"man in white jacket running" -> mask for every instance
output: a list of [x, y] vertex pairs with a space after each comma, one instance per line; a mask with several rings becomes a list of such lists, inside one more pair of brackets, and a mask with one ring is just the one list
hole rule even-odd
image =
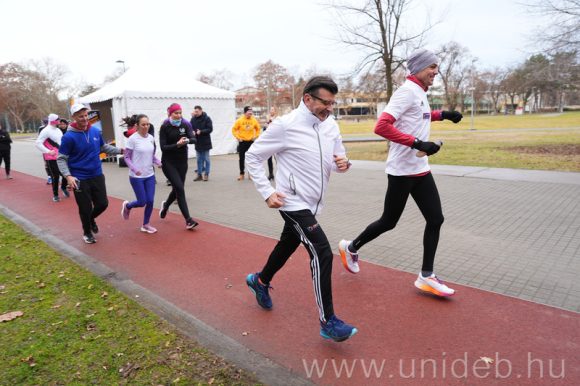
[[[270, 282], [302, 242], [310, 255], [310, 265], [316, 302], [319, 314], [321, 336], [338, 342], [346, 340], [358, 332], [356, 328], [341, 321], [334, 313], [332, 298], [331, 279], [333, 254], [327, 238], [315, 217], [321, 210], [331, 171], [346, 172], [350, 166], [342, 141], [339, 128], [332, 116], [338, 87], [330, 77], [317, 76], [309, 80], [305, 86], [302, 100], [298, 108], [286, 115], [273, 121], [268, 128], [252, 145], [246, 155], [246, 164], [255, 186], [269, 207], [279, 209], [285, 224], [279, 241], [271, 253], [267, 262], [260, 272], [249, 274], [246, 279], [247, 284], [255, 295], [259, 305], [266, 310], [272, 309], [272, 301], [269, 294]], [[276, 188], [272, 187], [262, 164], [273, 155], [277, 158]]]
[[[58, 156], [58, 150], [61, 144], [62, 132], [58, 127], [60, 120], [58, 115], [50, 113], [48, 117], [48, 123], [40, 132], [35, 142], [36, 146], [43, 154], [43, 156], [47, 165], [52, 184], [53, 202], [59, 202], [60, 200], [58, 192], [59, 184], [59, 179], [61, 176], [56, 160]], [[61, 189], [65, 197], [69, 198], [70, 194], [67, 189], [67, 180], [62, 176], [61, 183]]]

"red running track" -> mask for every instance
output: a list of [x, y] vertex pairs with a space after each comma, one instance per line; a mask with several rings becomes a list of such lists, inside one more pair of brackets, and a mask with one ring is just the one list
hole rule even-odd
[[[165, 220], [159, 220], [156, 209], [151, 220], [160, 232], [152, 235], [139, 232], [142, 209], [133, 209], [130, 220], [122, 221], [120, 214], [121, 200], [109, 197], [109, 209], [97, 220], [100, 230], [97, 244], [87, 246], [81, 239], [81, 228], [74, 197], [52, 204], [49, 189], [42, 179], [15, 172], [13, 181], [0, 180], [0, 203], [61, 240], [170, 302], [250, 349], [262, 354], [301, 377], [318, 384], [339, 385], [472, 385], [487, 384], [524, 385], [580, 385], [579, 345], [580, 314], [455, 284], [458, 293], [450, 299], [441, 299], [419, 293], [413, 286], [415, 275], [364, 262], [358, 275], [347, 274], [336, 257], [332, 274], [336, 315], [358, 327], [359, 333], [344, 343], [334, 343], [320, 337], [306, 250], [300, 248], [274, 280], [272, 293], [274, 308], [271, 312], [261, 310], [245, 284], [245, 275], [261, 268], [276, 240], [202, 221], [196, 231], [186, 231], [182, 217], [170, 212]], [[488, 364], [482, 358], [491, 358], [494, 362]]]

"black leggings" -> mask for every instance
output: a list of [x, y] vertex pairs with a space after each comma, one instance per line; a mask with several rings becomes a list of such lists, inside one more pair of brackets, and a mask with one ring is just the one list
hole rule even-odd
[[83, 234], [92, 234], [91, 227], [95, 219], [107, 209], [108, 205], [108, 199], [107, 195], [104, 175], [100, 175], [100, 176], [80, 181], [79, 185], [77, 190], [74, 190], [75, 199], [79, 209], [79, 213], [83, 229]]
[[[52, 180], [52, 186], [53, 196], [58, 196], [59, 181], [59, 177], [61, 177], [61, 174], [57, 164], [57, 160], [47, 160], [46, 163], [48, 168], [49, 174]], [[61, 187], [63, 190], [67, 188], [67, 183], [66, 179], [62, 176]]]
[[438, 244], [441, 226], [444, 220], [439, 194], [433, 177], [430, 173], [424, 176], [418, 177], [396, 176], [388, 175], [388, 187], [385, 198], [384, 211], [380, 219], [370, 224], [353, 242], [353, 246], [357, 250], [380, 235], [394, 228], [403, 213], [409, 194], [412, 196], [426, 221], [423, 240], [424, 249], [422, 271], [433, 271], [434, 259]]
[[11, 149], [3, 149], [1, 150], [0, 151], [0, 167], [2, 163], [2, 161], [4, 161], [5, 169], [7, 177], [10, 173], [11, 159]]
[[245, 154], [253, 143], [253, 141], [243, 141], [238, 144], [239, 160], [239, 165], [240, 175], [245, 173]]
[[302, 210], [289, 212], [280, 211], [285, 223], [280, 239], [268, 259], [259, 276], [262, 283], [270, 283], [275, 274], [279, 271], [302, 242], [309, 253], [311, 273], [315, 296], [319, 314], [319, 318], [322, 322], [326, 322], [334, 314], [332, 297], [331, 280], [333, 254], [327, 237], [310, 210]]
[[184, 186], [186, 178], [188, 167], [187, 159], [183, 160], [172, 160], [164, 159], [162, 162], [162, 169], [166, 177], [171, 183], [172, 190], [165, 202], [165, 208], [161, 208], [164, 209], [169, 208], [172, 203], [177, 199], [178, 205], [182, 214], [186, 221], [191, 218], [189, 212], [186, 200]]

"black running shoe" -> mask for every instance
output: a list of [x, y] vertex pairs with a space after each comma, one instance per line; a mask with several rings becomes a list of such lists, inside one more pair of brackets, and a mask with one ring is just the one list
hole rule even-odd
[[161, 206], [161, 210], [159, 211], [159, 215], [161, 219], [164, 219], [166, 217], [168, 209], [166, 205], [166, 201], [162, 201]]
[[186, 221], [186, 228], [187, 230], [191, 230], [198, 226], [200, 224], [194, 220], [191, 217], [190, 219]]
[[83, 239], [85, 243], [90, 244], [92, 244], [96, 243], [96, 240], [93, 235], [89, 233], [90, 234], [87, 234], [83, 235]]
[[99, 233], [99, 229], [95, 221], [93, 220], [91, 225], [91, 229], [92, 233], [97, 234]]

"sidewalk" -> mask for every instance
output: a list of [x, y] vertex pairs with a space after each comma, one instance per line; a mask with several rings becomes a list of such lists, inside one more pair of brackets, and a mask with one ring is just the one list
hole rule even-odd
[[[580, 282], [577, 278], [580, 264], [580, 173], [553, 172], [432, 165], [441, 197], [445, 222], [442, 227], [435, 267], [440, 277], [453, 282], [570, 310], [580, 313]], [[266, 207], [250, 181], [237, 182], [237, 155], [212, 157], [212, 170], [209, 182], [193, 182], [195, 162], [190, 160], [190, 177], [186, 185], [190, 213], [196, 218], [277, 239], [282, 226], [279, 213]], [[352, 239], [381, 214], [387, 182], [383, 162], [355, 161], [351, 172], [332, 176], [320, 221], [333, 247], [337, 248], [340, 238]], [[421, 263], [424, 220], [414, 202], [410, 200], [397, 228], [367, 244], [361, 251], [362, 260], [416, 274]], [[41, 159], [32, 142], [15, 141], [12, 153], [14, 169], [42, 177], [44, 172]], [[133, 199], [133, 193], [129, 185], [126, 168], [119, 168], [114, 164], [104, 164], [109, 195], [122, 199]], [[157, 208], [170, 191], [164, 184], [163, 174], [159, 173], [156, 197]], [[509, 175], [520, 181], [509, 180]]]
[[[409, 242], [409, 236], [421, 232], [420, 215], [412, 208], [391, 237], [384, 237], [385, 251], [365, 251], [361, 275], [346, 274], [336, 258], [333, 277], [337, 315], [356, 325], [361, 332], [345, 343], [337, 344], [320, 339], [305, 250], [299, 250], [273, 284], [274, 312], [261, 312], [244, 283], [244, 275], [261, 267], [275, 240], [282, 226], [276, 212], [265, 208], [249, 182], [236, 183], [234, 157], [215, 157], [210, 182], [188, 182], [190, 210], [203, 221], [197, 231], [185, 232], [182, 217], [172, 212], [164, 222], [154, 217], [158, 235], [139, 234], [139, 210], [126, 222], [120, 219], [119, 211], [121, 200], [132, 196], [125, 169], [105, 165], [111, 207], [98, 221], [101, 231], [96, 245], [85, 245], [80, 238], [80, 226], [73, 199], [51, 204], [50, 191], [42, 179], [15, 173], [15, 181], [0, 181], [0, 202], [3, 212], [20, 221], [74, 259], [94, 269], [132, 296], [137, 292], [147, 305], [188, 332], [205, 331], [200, 340], [233, 362], [255, 370], [260, 378], [270, 384], [303, 384], [305, 380], [320, 384], [421, 384], [487, 384], [491, 382], [523, 385], [580, 383], [578, 356], [580, 320], [579, 314], [457, 284], [458, 295], [446, 301], [419, 294], [412, 285], [419, 260], [420, 239]], [[521, 292], [533, 288], [535, 297], [546, 291], [546, 303], [563, 297], [568, 309], [579, 310], [574, 285], [565, 281], [578, 273], [578, 186], [574, 184], [518, 182], [436, 175], [447, 215], [442, 235], [448, 234], [435, 262], [441, 275], [453, 282], [471, 272], [473, 281], [497, 275], [497, 286], [508, 284]], [[375, 217], [383, 202], [385, 176], [356, 164], [352, 173], [334, 179], [322, 225], [333, 242], [361, 230], [368, 218], [345, 227], [344, 218]], [[375, 256], [390, 265], [407, 264], [408, 273], [371, 263]], [[512, 272], [527, 272], [529, 267], [539, 267], [524, 284]], [[158, 177], [157, 207], [168, 191]], [[549, 283], [548, 278], [567, 270], [570, 275]], [[494, 359], [487, 372], [481, 356]], [[57, 229], [48, 228], [49, 220], [63, 225]], [[520, 200], [527, 200], [528, 210], [521, 210]], [[541, 286], [534, 288], [536, 278], [541, 278]], [[469, 229], [465, 222], [480, 222]], [[458, 260], [466, 251], [472, 253]], [[462, 365], [468, 374], [463, 378]]]

